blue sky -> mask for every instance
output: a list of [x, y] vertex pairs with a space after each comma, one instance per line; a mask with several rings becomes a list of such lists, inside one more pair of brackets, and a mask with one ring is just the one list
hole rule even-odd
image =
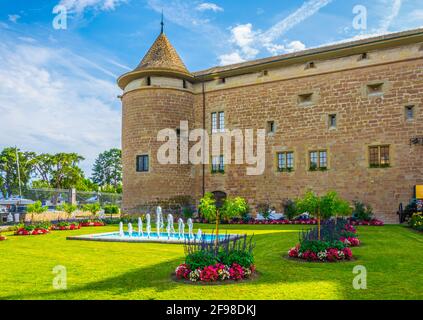
[[[96, 154], [112, 147], [120, 147], [121, 112], [120, 101], [116, 98], [120, 91], [115, 82], [117, 76], [135, 67], [158, 35], [160, 28], [160, 11], [165, 10], [165, 31], [190, 71], [196, 71], [218, 65], [227, 64], [296, 51], [332, 43], [414, 28], [423, 26], [423, 2], [419, 0], [308, 0], [261, 1], [135, 0], [0, 0], [0, 147], [15, 145], [23, 149], [41, 152], [77, 152], [86, 157], [83, 167], [88, 176]], [[52, 23], [56, 15], [51, 12], [56, 5], [63, 5], [67, 10], [67, 29], [54, 30]], [[353, 10], [358, 4], [367, 11], [367, 29], [359, 29], [352, 27], [356, 15]]]

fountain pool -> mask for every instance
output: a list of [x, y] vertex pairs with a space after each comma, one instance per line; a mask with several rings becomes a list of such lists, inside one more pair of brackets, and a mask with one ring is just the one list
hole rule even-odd
[[[150, 214], [146, 214], [146, 232], [143, 231], [143, 222], [139, 217], [138, 221], [138, 225], [136, 229], [133, 227], [132, 223], [128, 223], [127, 231], [124, 231], [124, 226], [121, 221], [119, 225], [119, 231], [113, 232], [66, 237], [69, 240], [104, 241], [105, 242], [137, 242], [168, 243], [183, 243], [187, 240], [197, 241], [201, 239], [207, 242], [215, 241], [216, 235], [203, 233], [200, 228], [195, 235], [193, 231], [193, 224], [192, 219], [187, 219], [188, 233], [185, 232], [185, 224], [182, 218], [178, 219], [178, 232], [175, 231], [173, 223], [174, 220], [172, 214], [168, 214], [166, 232], [161, 231], [164, 227], [163, 215], [161, 207], [157, 207], [156, 214], [156, 223], [157, 231], [152, 233], [151, 222], [151, 218]], [[232, 234], [230, 235], [219, 235], [219, 241], [230, 239], [240, 238], [239, 235]]]

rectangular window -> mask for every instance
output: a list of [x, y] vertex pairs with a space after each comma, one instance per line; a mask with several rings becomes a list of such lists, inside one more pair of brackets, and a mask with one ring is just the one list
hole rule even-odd
[[312, 151], [309, 153], [310, 171], [314, 171], [318, 170], [323, 171], [327, 170], [328, 163], [327, 160], [327, 151], [325, 150], [321, 150], [317, 151]]
[[294, 153], [292, 152], [279, 152], [281, 153], [277, 153], [278, 171], [281, 172], [289, 172], [293, 170], [294, 168]]
[[215, 112], [211, 113], [211, 119], [212, 133], [225, 132], [225, 114], [222, 110], [222, 112]]
[[371, 168], [388, 167], [390, 166], [390, 153], [389, 146], [373, 146], [369, 147], [369, 164]]
[[219, 112], [219, 126], [220, 132], [224, 132], [225, 130], [225, 113], [223, 112]]
[[222, 155], [218, 156], [213, 156], [212, 159], [212, 173], [224, 173], [224, 156]]
[[149, 156], [147, 155], [139, 155], [141, 156], [137, 156], [137, 167], [136, 165], [137, 172], [148, 172], [149, 170]]
[[211, 119], [212, 133], [216, 133], [217, 131], [218, 126], [217, 125], [217, 113], [215, 112], [214, 111], [211, 115]]
[[414, 106], [406, 106], [405, 108], [405, 112], [406, 120], [413, 120], [414, 118]]
[[313, 93], [309, 93], [305, 94], [300, 94], [298, 97], [298, 101], [299, 105], [311, 105], [313, 102]]
[[329, 128], [336, 128], [337, 126], [337, 119], [336, 114], [331, 114], [333, 115], [329, 115]]
[[275, 125], [274, 121], [268, 121], [267, 124], [267, 133], [270, 134], [274, 134], [276, 130], [275, 129]]

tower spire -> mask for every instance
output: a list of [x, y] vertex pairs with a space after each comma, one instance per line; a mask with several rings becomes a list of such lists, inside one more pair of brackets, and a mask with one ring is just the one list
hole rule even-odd
[[164, 32], [164, 17], [163, 10], [162, 8], [161, 23], [161, 34], [165, 33]]

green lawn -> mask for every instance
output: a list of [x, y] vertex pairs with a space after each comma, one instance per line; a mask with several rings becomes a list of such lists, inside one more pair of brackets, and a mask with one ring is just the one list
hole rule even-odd
[[[223, 230], [241, 233], [255, 234], [257, 243], [255, 254], [257, 268], [261, 275], [254, 281], [238, 284], [207, 286], [176, 283], [170, 279], [170, 275], [178, 264], [184, 262], [183, 245], [68, 241], [65, 236], [113, 231], [117, 230], [117, 225], [99, 228], [85, 228], [75, 231], [56, 231], [44, 236], [21, 237], [10, 236], [8, 241], [0, 242], [0, 299], [207, 299], [423, 299], [423, 236], [402, 226], [368, 227], [359, 227], [358, 232], [362, 243], [362, 247], [352, 249], [357, 261], [334, 264], [304, 263], [285, 259], [287, 250], [297, 243], [299, 226], [223, 226]], [[67, 278], [68, 289], [64, 291], [54, 290], [52, 286], [53, 275], [52, 270], [57, 264], [67, 267]], [[368, 273], [367, 290], [354, 290], [352, 284], [354, 275], [351, 270], [358, 264], [366, 266]], [[196, 226], [205, 230], [211, 226]]]

